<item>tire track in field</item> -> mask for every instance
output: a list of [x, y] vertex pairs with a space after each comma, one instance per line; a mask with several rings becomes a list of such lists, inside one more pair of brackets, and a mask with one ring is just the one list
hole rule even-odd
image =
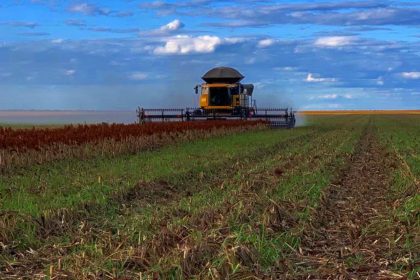
[[406, 276], [391, 271], [394, 265], [402, 258], [400, 244], [392, 244], [398, 230], [398, 225], [394, 225], [385, 232], [381, 230], [385, 224], [390, 222], [392, 201], [388, 195], [392, 181], [391, 174], [396, 165], [395, 155], [389, 153], [380, 144], [374, 128], [370, 125], [363, 133], [349, 167], [335, 183], [330, 185], [319, 207], [314, 214], [312, 222], [308, 224], [302, 237], [302, 242], [299, 254], [293, 260], [296, 272], [287, 271], [288, 278], [294, 279], [402, 279]]

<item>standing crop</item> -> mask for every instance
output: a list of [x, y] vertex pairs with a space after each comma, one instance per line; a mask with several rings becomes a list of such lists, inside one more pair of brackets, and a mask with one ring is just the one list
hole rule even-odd
[[38, 128], [25, 129], [0, 128], [0, 149], [37, 149], [54, 144], [80, 145], [81, 144], [95, 142], [99, 140], [108, 139], [121, 140], [131, 136], [140, 137], [154, 135], [160, 135], [174, 132], [179, 133], [191, 130], [210, 130], [215, 128], [242, 127], [254, 126], [263, 123], [256, 121], [251, 122], [241, 121], [199, 121], [195, 122], [178, 122], [156, 123], [149, 123], [141, 125], [135, 124], [113, 124], [79, 125], [75, 126], [71, 125], [60, 128], [46, 129], [36, 129]]
[[86, 159], [98, 156], [114, 156], [120, 154], [135, 153], [139, 151], [153, 149], [168, 144], [226, 134], [260, 127], [265, 123], [258, 121], [247, 122], [243, 121], [198, 121], [196, 122], [179, 122], [136, 124], [127, 125], [121, 124], [108, 124], [88, 125], [66, 126], [61, 128], [45, 129], [22, 129], [0, 128], [0, 173], [17, 167], [30, 166], [56, 160], [72, 158]]

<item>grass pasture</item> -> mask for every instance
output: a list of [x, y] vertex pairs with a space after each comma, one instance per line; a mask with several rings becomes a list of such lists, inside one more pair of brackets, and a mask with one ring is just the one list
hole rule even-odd
[[346, 278], [369, 277], [387, 279], [417, 278], [418, 274], [419, 253], [420, 165], [420, 116], [415, 114], [393, 115], [372, 114], [330, 115], [307, 115], [305, 125], [291, 130], [258, 129], [214, 134], [210, 137], [199, 137], [162, 145], [154, 149], [112, 155], [99, 153], [87, 158], [63, 158], [8, 170], [0, 178], [0, 279], [277, 279], [325, 279], [340, 276]]

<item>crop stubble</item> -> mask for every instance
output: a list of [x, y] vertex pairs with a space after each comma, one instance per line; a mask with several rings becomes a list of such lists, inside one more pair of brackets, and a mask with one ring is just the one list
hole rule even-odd
[[[348, 169], [339, 176], [329, 187], [322, 198], [321, 203], [303, 232], [301, 246], [294, 256], [293, 260], [295, 273], [289, 274], [287, 278], [294, 279], [352, 279], [356, 278], [371, 279], [404, 279], [414, 264], [412, 259], [403, 247], [403, 242], [398, 242], [405, 233], [406, 229], [401, 223], [394, 219], [389, 227], [384, 227], [383, 223], [392, 218], [392, 211], [398, 198], [389, 195], [392, 182], [392, 175], [397, 166], [397, 159], [395, 154], [389, 151], [379, 142], [376, 130], [372, 125], [366, 128], [360, 140], [355, 153], [349, 163]], [[403, 271], [399, 272], [394, 271], [397, 265], [403, 263]]]

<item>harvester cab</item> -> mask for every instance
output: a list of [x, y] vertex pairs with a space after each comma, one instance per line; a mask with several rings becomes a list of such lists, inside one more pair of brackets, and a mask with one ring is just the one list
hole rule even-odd
[[242, 84], [241, 80], [245, 77], [235, 69], [228, 67], [215, 67], [202, 76], [204, 83], [195, 87], [195, 93], [200, 94], [199, 99], [199, 103], [197, 108], [176, 109], [148, 109], [138, 108], [138, 114], [139, 122], [143, 123], [147, 121], [168, 121], [176, 119], [183, 121], [204, 120], [216, 120], [221, 119], [226, 120], [230, 119], [255, 120], [266, 120], [273, 127], [283, 127], [292, 128], [295, 124], [295, 116], [293, 111], [287, 108], [257, 108], [252, 98], [254, 88], [254, 84]]
[[207, 72], [202, 78], [206, 82], [196, 87], [196, 93], [198, 93], [198, 88], [201, 88], [201, 93], [199, 101], [200, 110], [205, 113], [216, 113], [217, 115], [222, 114], [230, 113], [234, 115], [243, 115], [244, 118], [249, 114], [252, 103], [252, 95], [254, 87], [252, 84], [241, 84], [240, 82], [244, 77], [236, 69], [225, 67], [218, 67]]

